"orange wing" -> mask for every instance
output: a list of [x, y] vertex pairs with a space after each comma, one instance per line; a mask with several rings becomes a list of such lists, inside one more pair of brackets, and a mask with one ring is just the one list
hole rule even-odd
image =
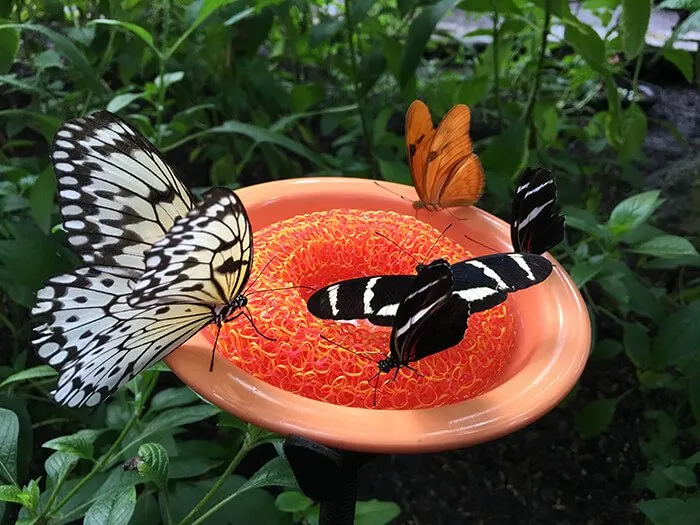
[[473, 152], [471, 139], [469, 133], [471, 115], [467, 105], [456, 105], [448, 112], [438, 126], [430, 146], [425, 168], [425, 196], [421, 198], [428, 209], [437, 210], [446, 207], [471, 205], [479, 199], [482, 194], [485, 180], [484, 171], [478, 158]]
[[406, 139], [407, 157], [414, 185], [420, 200], [424, 201], [426, 195], [425, 176], [426, 163], [428, 156], [429, 148], [435, 134], [435, 131], [429, 109], [421, 100], [415, 100], [410, 106], [406, 115]]

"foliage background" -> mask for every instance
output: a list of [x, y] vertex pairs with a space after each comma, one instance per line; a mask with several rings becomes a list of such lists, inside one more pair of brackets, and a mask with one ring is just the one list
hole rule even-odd
[[[700, 1], [666, 0], [662, 7], [684, 9], [685, 18], [663, 48], [648, 49], [643, 42], [652, 9], [649, 0], [587, 0], [581, 5], [596, 12], [607, 30], [600, 34], [575, 16], [579, 7], [562, 0], [348, 0], [337, 2], [289, 0], [27, 1], [2, 0], [0, 4], [0, 319], [3, 346], [0, 380], [0, 496], [4, 523], [211, 523], [260, 521], [266, 523], [315, 522], [319, 509], [298, 493], [286, 463], [278, 457], [280, 439], [224, 415], [182, 386], [162, 366], [145, 373], [97, 411], [71, 411], [55, 406], [48, 397], [56, 372], [39, 365], [29, 347], [29, 308], [43, 279], [71, 268], [76, 262], [56, 225], [55, 180], [47, 155], [54, 132], [64, 120], [102, 107], [120, 114], [139, 127], [181, 170], [189, 186], [226, 185], [233, 188], [285, 177], [339, 175], [410, 183], [404, 152], [403, 115], [410, 100], [423, 98], [439, 118], [455, 103], [468, 103], [474, 111], [473, 138], [487, 173], [487, 195], [480, 205], [506, 218], [514, 178], [523, 166], [546, 165], [557, 172], [569, 228], [568, 244], [557, 253], [587, 298], [594, 325], [593, 365], [609, 375], [613, 387], [576, 389], [560, 409], [580, 439], [601, 440], [620, 408], [644, 422], [633, 445], [644, 459], [630, 487], [609, 487], [623, 494], [624, 515], [631, 520], [673, 525], [691, 523], [700, 510], [695, 467], [700, 461], [700, 325], [700, 283], [696, 233], [683, 237], [673, 223], [660, 230], [653, 217], [668, 204], [658, 190], [644, 186], [651, 163], [642, 148], [649, 129], [664, 127], [686, 149], [688, 140], [669, 122], [648, 117], [649, 98], [635, 95], [641, 80], [661, 70], [678, 84], [695, 85], [697, 56], [671, 45], [700, 24]], [[454, 15], [485, 16], [490, 23], [468, 35], [490, 37], [482, 46], [437, 29], [437, 22]], [[397, 505], [373, 501], [358, 507], [358, 524], [386, 523], [398, 514]], [[469, 511], [489, 523], [500, 523], [497, 507]], [[564, 28], [561, 38], [552, 36], [554, 24]], [[120, 464], [136, 457], [127, 471]]]

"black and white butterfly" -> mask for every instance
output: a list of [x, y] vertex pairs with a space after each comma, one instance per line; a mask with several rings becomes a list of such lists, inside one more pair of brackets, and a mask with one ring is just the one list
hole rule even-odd
[[69, 242], [87, 265], [72, 272], [50, 279], [37, 294], [37, 303], [32, 312], [39, 320], [33, 343], [40, 358], [61, 372], [53, 398], [70, 407], [97, 405], [140, 372], [157, 362], [212, 321], [220, 325], [243, 312], [247, 301], [241, 292], [249, 277], [253, 254], [251, 227], [243, 205], [235, 194], [224, 188], [209, 189], [201, 202], [196, 202], [153, 145], [135, 129], [113, 114], [102, 112], [66, 122], [57, 132], [51, 155], [57, 176], [59, 203]]
[[[380, 372], [386, 372], [393, 368], [398, 368], [456, 345], [463, 339], [470, 314], [489, 309], [505, 301], [508, 294], [538, 284], [548, 277], [552, 270], [551, 262], [537, 253], [527, 253], [526, 247], [532, 246], [543, 251], [550, 248], [563, 238], [563, 218], [559, 217], [555, 182], [546, 169], [533, 178], [529, 172], [520, 176], [519, 187], [524, 189], [515, 194], [513, 206], [513, 219], [518, 225], [511, 226], [512, 244], [524, 253], [500, 253], [467, 260], [451, 265], [443, 259], [438, 259], [427, 265], [418, 265], [416, 275], [387, 275], [352, 279], [330, 285], [314, 293], [307, 301], [307, 307], [312, 314], [322, 319], [343, 320], [366, 319], [375, 325], [392, 327], [389, 356], [379, 362]], [[546, 218], [549, 214], [557, 226], [550, 228]], [[539, 228], [544, 229], [546, 237], [540, 240]]]

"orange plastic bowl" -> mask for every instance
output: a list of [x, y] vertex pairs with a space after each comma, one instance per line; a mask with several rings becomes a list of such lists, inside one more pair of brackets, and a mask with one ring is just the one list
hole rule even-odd
[[[555, 270], [545, 282], [510, 296], [509, 307], [514, 314], [516, 325], [514, 349], [505, 369], [492, 389], [471, 399], [435, 408], [399, 410], [384, 410], [347, 407], [315, 400], [282, 390], [248, 374], [217, 353], [213, 372], [209, 371], [212, 344], [202, 332], [166, 358], [166, 363], [186, 384], [212, 403], [244, 420], [284, 435], [295, 434], [338, 448], [379, 453], [411, 453], [441, 451], [470, 446], [510, 433], [532, 422], [554, 407], [572, 388], [582, 372], [589, 353], [590, 341], [590, 322], [585, 304], [573, 281], [558, 263], [552, 259]], [[413, 216], [415, 212], [410, 203], [417, 198], [412, 187], [383, 182], [385, 187], [408, 198], [403, 200], [365, 179], [310, 178], [272, 182], [242, 189], [237, 192], [247, 209], [254, 231], [296, 215], [339, 208], [393, 211]], [[508, 224], [489, 214], [472, 207], [459, 210], [460, 222], [446, 212], [434, 213], [420, 212], [422, 218], [439, 230], [453, 223], [450, 237], [459, 239], [466, 235], [505, 253], [511, 250]], [[475, 256], [493, 253], [464, 239], [464, 244]]]

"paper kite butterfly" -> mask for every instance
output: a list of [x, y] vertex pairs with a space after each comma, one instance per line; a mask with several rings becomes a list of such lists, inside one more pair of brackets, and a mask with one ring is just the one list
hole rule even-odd
[[[515, 194], [513, 205], [513, 226], [511, 230], [515, 252], [489, 255], [463, 261], [451, 265], [443, 259], [438, 259], [425, 266], [419, 266], [417, 275], [390, 275], [356, 278], [332, 284], [311, 295], [307, 301], [307, 307], [312, 314], [322, 319], [343, 320], [366, 319], [375, 325], [392, 327], [389, 356], [378, 363], [381, 373], [407, 366], [411, 363], [456, 345], [463, 339], [470, 314], [489, 309], [505, 301], [508, 294], [540, 283], [550, 275], [553, 264], [540, 254], [557, 244], [564, 236], [564, 219], [559, 215], [555, 181], [547, 170], [536, 170], [536, 178], [528, 171], [519, 180], [520, 191]], [[523, 249], [530, 245], [543, 250], [539, 253], [528, 253]], [[538, 228], [543, 228], [544, 237], [540, 238]]]
[[473, 153], [472, 143], [469, 132], [471, 116], [469, 108], [465, 105], [456, 105], [446, 114], [435, 130], [429, 109], [422, 101], [416, 100], [410, 106], [406, 115], [406, 138], [407, 156], [413, 182], [419, 198], [413, 205], [416, 209], [424, 207], [431, 211], [437, 211], [443, 208], [472, 205], [480, 198], [483, 192], [485, 181], [484, 171], [477, 155]]
[[236, 194], [220, 187], [209, 190], [197, 203], [156, 149], [144, 136], [117, 116], [103, 110], [88, 117], [70, 120], [59, 128], [52, 146], [51, 157], [57, 177], [59, 206], [70, 245], [80, 256], [86, 266], [49, 280], [37, 295], [37, 303], [32, 312], [39, 320], [33, 343], [40, 358], [61, 372], [53, 395], [57, 402], [73, 407], [96, 405], [143, 370], [153, 365], [210, 323], [221, 324], [242, 313], [247, 301], [241, 292], [248, 279], [253, 256], [251, 228], [246, 212]]

